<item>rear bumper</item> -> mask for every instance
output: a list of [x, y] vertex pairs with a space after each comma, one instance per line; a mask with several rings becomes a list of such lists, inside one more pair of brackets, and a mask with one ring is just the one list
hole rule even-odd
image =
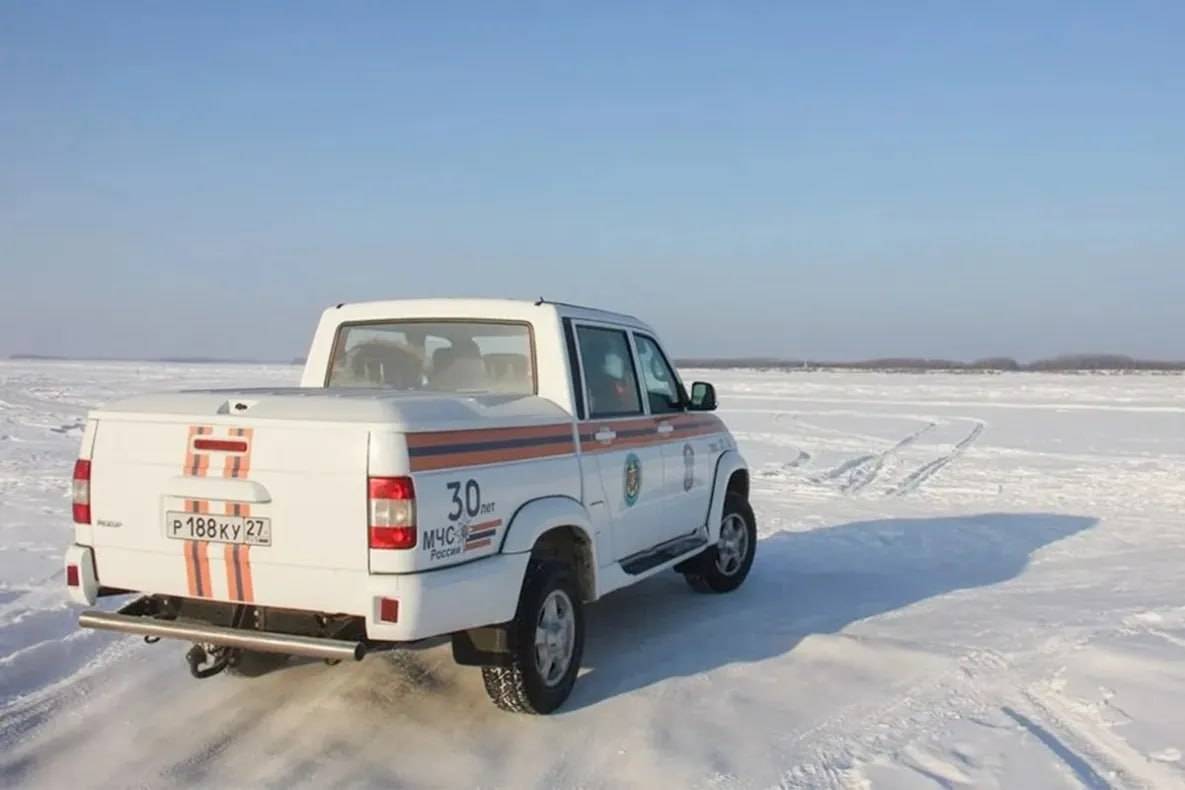
[[84, 612], [79, 619], [79, 626], [158, 638], [168, 638], [256, 651], [334, 660], [361, 660], [366, 652], [366, 645], [362, 642], [230, 628], [208, 624], [159, 619], [142, 614], [128, 613], [141, 599], [118, 613], [95, 611]]
[[[346, 614], [364, 618], [367, 640], [378, 642], [409, 642], [513, 620], [530, 553], [500, 554], [437, 570], [407, 574], [381, 574], [277, 565], [257, 568], [253, 601], [238, 601], [227, 597], [217, 582], [209, 600], [304, 611]], [[89, 606], [99, 597], [101, 584], [153, 594], [188, 597], [184, 587], [177, 588], [177, 569], [170, 569], [157, 555], [101, 547], [97, 550], [75, 544], [66, 551], [66, 565], [75, 564], [81, 569], [81, 585], [69, 588], [72, 600]], [[90, 617], [88, 612], [83, 626], [222, 644], [214, 639], [196, 639], [176, 633], [151, 633], [135, 630], [112, 615]], [[380, 615], [381, 599], [398, 601], [396, 622], [384, 622]], [[180, 569], [180, 580], [184, 580], [184, 567]]]

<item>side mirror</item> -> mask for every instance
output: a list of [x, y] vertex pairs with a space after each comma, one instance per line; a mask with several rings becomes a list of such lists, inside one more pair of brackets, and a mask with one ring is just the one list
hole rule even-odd
[[714, 411], [717, 407], [717, 399], [714, 387], [711, 383], [705, 382], [694, 382], [691, 388], [691, 392], [689, 408], [693, 411]]

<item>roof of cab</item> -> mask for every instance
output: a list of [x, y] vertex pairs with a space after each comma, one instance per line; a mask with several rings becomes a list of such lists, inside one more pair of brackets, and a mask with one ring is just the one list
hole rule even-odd
[[646, 323], [631, 315], [544, 299], [526, 300], [483, 298], [416, 298], [410, 299], [342, 303], [330, 308], [326, 312], [343, 311], [345, 320], [375, 320], [400, 317], [437, 318], [469, 317], [486, 319], [501, 318], [529, 321], [532, 312], [542, 309], [554, 310], [559, 316], [621, 324], [653, 331]]

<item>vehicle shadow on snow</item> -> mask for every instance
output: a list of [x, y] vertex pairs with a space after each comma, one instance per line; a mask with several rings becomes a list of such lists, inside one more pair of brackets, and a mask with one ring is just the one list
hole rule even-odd
[[801, 532], [781, 532], [760, 541], [751, 574], [739, 590], [725, 595], [695, 594], [674, 574], [668, 573], [613, 594], [589, 608], [584, 663], [586, 669], [565, 708], [570, 711], [674, 677], [694, 675], [733, 663], [759, 661], [789, 652], [807, 635], [837, 632], [849, 624], [957, 590], [994, 585], [1020, 575], [1035, 550], [1094, 526], [1098, 519], [1054, 514], [984, 514], [975, 516], [864, 521]]

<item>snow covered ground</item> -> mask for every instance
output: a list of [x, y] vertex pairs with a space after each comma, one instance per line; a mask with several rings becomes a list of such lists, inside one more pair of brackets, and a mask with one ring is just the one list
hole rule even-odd
[[198, 683], [184, 671], [183, 646], [80, 632], [63, 594], [60, 554], [71, 535], [66, 488], [86, 408], [130, 393], [183, 387], [295, 383], [295, 367], [0, 362], [0, 786], [361, 785], [465, 786], [898, 787], [1171, 787], [1185, 785], [1185, 378], [1153, 375], [895, 375], [868, 373], [700, 372], [717, 383], [724, 416], [753, 466], [753, 500], [762, 535], [752, 577], [735, 595], [693, 595], [673, 573], [610, 596], [591, 609], [585, 671], [567, 708], [552, 718], [509, 717], [486, 703], [477, 671], [453, 666], [446, 647], [334, 667], [303, 661], [251, 678], [225, 675]]

